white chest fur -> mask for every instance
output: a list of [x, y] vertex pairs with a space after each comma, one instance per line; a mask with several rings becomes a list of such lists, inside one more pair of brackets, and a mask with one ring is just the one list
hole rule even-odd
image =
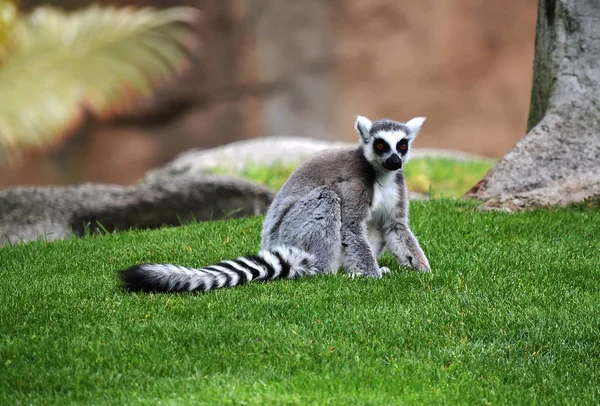
[[393, 171], [377, 177], [377, 182], [375, 182], [374, 189], [373, 199], [371, 207], [371, 219], [377, 221], [381, 221], [391, 217], [391, 214], [398, 202], [398, 186], [396, 182], [396, 175]]

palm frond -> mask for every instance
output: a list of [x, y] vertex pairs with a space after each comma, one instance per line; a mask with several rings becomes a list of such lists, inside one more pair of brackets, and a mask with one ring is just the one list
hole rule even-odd
[[0, 63], [0, 161], [17, 157], [20, 151], [33, 147], [44, 148], [59, 142], [84, 116], [85, 112], [103, 119], [129, 106], [141, 98], [149, 95], [156, 87], [184, 69], [188, 63], [193, 43], [189, 22], [197, 16], [194, 9], [182, 7], [162, 10], [123, 8], [108, 6], [92, 6], [85, 9], [70, 13], [47, 7], [37, 9], [29, 16], [21, 20], [13, 30], [15, 36], [13, 46]]
[[0, 61], [10, 44], [12, 30], [18, 18], [18, 0], [0, 0]]

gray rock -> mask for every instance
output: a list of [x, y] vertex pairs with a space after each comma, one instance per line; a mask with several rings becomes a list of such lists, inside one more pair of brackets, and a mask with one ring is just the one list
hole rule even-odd
[[[273, 137], [237, 142], [213, 149], [201, 151], [188, 151], [163, 167], [150, 171], [138, 186], [123, 186], [99, 184], [86, 184], [64, 187], [22, 187], [0, 191], [0, 244], [24, 242], [43, 238], [51, 240], [83, 235], [87, 232], [124, 230], [132, 228], [155, 228], [165, 225], [179, 225], [196, 219], [197, 221], [264, 214], [274, 196], [273, 192], [262, 186], [252, 182], [228, 176], [206, 175], [207, 171], [225, 167], [235, 172], [240, 172], [251, 162], [270, 165], [280, 162], [299, 163], [323, 149], [344, 147], [356, 145], [348, 142], [329, 142], [297, 137]], [[435, 156], [450, 157], [456, 159], [474, 159], [472, 155], [454, 151], [420, 149], [412, 152], [412, 157]], [[428, 199], [427, 195], [411, 192], [409, 197], [413, 200]]]
[[[315, 154], [325, 149], [351, 147], [356, 145], [356, 143], [338, 141], [334, 142], [312, 139], [304, 137], [281, 137], [267, 137], [235, 142], [220, 147], [204, 150], [194, 150], [186, 151], [164, 166], [149, 171], [144, 178], [144, 182], [157, 182], [184, 173], [191, 175], [199, 175], [219, 168], [223, 168], [232, 173], [240, 173], [250, 163], [256, 163], [267, 166], [278, 163], [291, 164], [298, 164]], [[424, 149], [412, 149], [411, 158], [434, 157], [443, 157], [458, 160], [485, 160], [487, 159], [459, 151], [439, 149]]]
[[0, 245], [31, 241], [41, 238], [52, 240], [84, 235], [87, 229], [92, 232], [105, 230], [114, 231], [135, 228], [155, 228], [165, 225], [178, 225], [195, 220], [219, 219], [264, 214], [273, 197], [273, 192], [262, 186], [245, 180], [222, 176], [183, 176], [174, 177], [167, 182], [124, 187], [115, 185], [91, 184], [63, 187], [22, 187], [0, 191]]
[[600, 7], [598, 1], [556, 0], [539, 2], [532, 95], [527, 134], [513, 148], [484, 178], [467, 193], [467, 197], [479, 199], [484, 202], [480, 207], [484, 209], [518, 210], [524, 208], [552, 205], [568, 205], [568, 203], [600, 200], [600, 95], [600, 31], [597, 26], [600, 19]]

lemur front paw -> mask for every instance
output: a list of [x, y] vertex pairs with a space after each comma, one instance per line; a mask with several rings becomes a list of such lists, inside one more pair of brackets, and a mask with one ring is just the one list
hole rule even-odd
[[431, 268], [427, 259], [424, 255], [422, 255], [415, 258], [416, 257], [407, 256], [407, 260], [409, 263], [409, 267], [415, 271], [420, 272], [427, 273], [431, 272]]
[[384, 274], [390, 273], [390, 269], [387, 267], [381, 267], [379, 268], [381, 273]]

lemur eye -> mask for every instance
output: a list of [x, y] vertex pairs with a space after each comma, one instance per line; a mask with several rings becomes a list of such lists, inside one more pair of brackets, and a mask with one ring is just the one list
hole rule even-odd
[[385, 153], [390, 150], [390, 146], [384, 140], [380, 139], [376, 139], [373, 144], [373, 148], [375, 153], [379, 155], [381, 155]]
[[397, 149], [398, 151], [403, 153], [407, 151], [408, 149], [408, 141], [405, 139], [403, 139], [399, 141], [397, 145]]

